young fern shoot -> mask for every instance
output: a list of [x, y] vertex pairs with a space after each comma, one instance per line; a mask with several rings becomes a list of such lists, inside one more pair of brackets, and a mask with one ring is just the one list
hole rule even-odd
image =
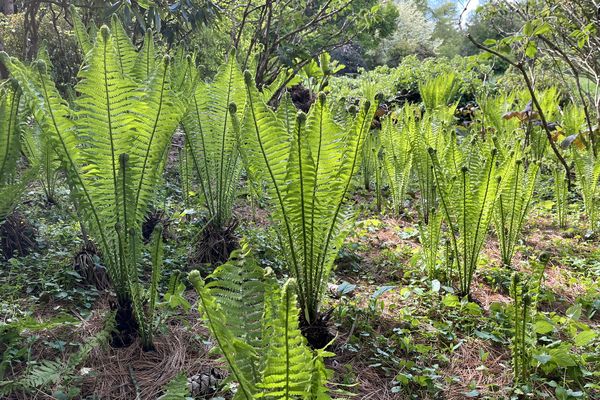
[[510, 293], [513, 300], [513, 334], [512, 345], [513, 379], [516, 384], [528, 384], [532, 370], [532, 356], [536, 347], [536, 335], [534, 325], [537, 304], [545, 269], [545, 264], [540, 263], [535, 265], [535, 269], [533, 273], [529, 278], [525, 279], [516, 272], [512, 275]]
[[406, 192], [410, 182], [410, 176], [412, 169], [412, 158], [409, 136], [393, 123], [392, 118], [387, 118], [382, 122], [381, 138], [383, 149], [383, 167], [392, 197], [393, 211], [395, 215], [400, 215], [404, 207], [403, 204], [406, 196]]
[[521, 156], [521, 152], [519, 151], [512, 154], [511, 158], [505, 162], [503, 175], [504, 185], [495, 206], [494, 221], [499, 242], [502, 261], [505, 266], [511, 266], [516, 244], [518, 243], [522, 230], [524, 221], [530, 207], [533, 196], [539, 168], [539, 163], [535, 162], [526, 165], [525, 161]]
[[335, 122], [324, 94], [320, 94], [307, 115], [295, 111], [288, 98], [284, 100], [276, 112], [270, 109], [261, 95], [253, 85], [251, 74], [245, 73], [248, 96], [245, 118], [240, 136], [242, 153], [249, 176], [254, 182], [266, 182], [267, 192], [271, 205], [272, 215], [286, 258], [286, 262], [291, 274], [297, 281], [298, 295], [305, 322], [310, 325], [318, 321], [320, 305], [334, 260], [354, 220], [354, 212], [344, 204], [353, 176], [360, 164], [361, 150], [373, 116], [373, 108], [368, 100], [343, 126]]

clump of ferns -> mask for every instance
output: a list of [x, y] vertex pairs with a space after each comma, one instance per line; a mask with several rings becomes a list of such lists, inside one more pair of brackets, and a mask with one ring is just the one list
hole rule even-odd
[[[231, 114], [235, 114], [235, 119], [240, 120], [244, 114], [246, 95], [243, 75], [238, 67], [234, 53], [230, 53], [228, 60], [219, 70], [213, 82], [209, 83], [199, 83], [193, 92], [183, 122], [185, 134], [185, 167], [189, 169], [199, 186], [200, 198], [204, 201], [207, 211], [207, 220], [198, 240], [198, 244], [191, 256], [194, 262], [215, 264], [226, 261], [231, 251], [238, 246], [237, 239], [234, 234], [237, 223], [233, 215], [233, 206], [237, 196], [242, 167], [238, 140]], [[233, 102], [236, 106], [230, 107]]]
[[[78, 32], [86, 57], [76, 89], [79, 94], [72, 106], [62, 99], [51, 78], [46, 63], [39, 59], [31, 68], [2, 52], [2, 60], [13, 77], [17, 80], [36, 122], [54, 146], [66, 171], [66, 179], [82, 225], [98, 246], [116, 294], [116, 315], [118, 332], [113, 339], [113, 345], [129, 345], [139, 333], [144, 349], [152, 349], [153, 314], [160, 263], [160, 234], [147, 247], [142, 243], [141, 224], [155, 196], [165, 162], [165, 157], [172, 135], [179, 123], [185, 108], [182, 99], [188, 96], [175, 88], [172, 60], [167, 56], [157, 61], [152, 34], [149, 30], [142, 48], [138, 53], [115, 17], [111, 30], [106, 26], [101, 27], [93, 41], [82, 32]], [[139, 279], [143, 266], [142, 255], [145, 251], [153, 254], [151, 286], [147, 289]], [[174, 66], [177, 71], [185, 69]]]
[[587, 218], [588, 228], [592, 233], [598, 233], [600, 226], [598, 215], [598, 209], [600, 202], [600, 161], [591, 149], [578, 150], [577, 148], [573, 148], [572, 151], [577, 177], [577, 182], [583, 201], [585, 213]]
[[240, 126], [240, 139], [242, 154], [249, 179], [256, 184], [265, 184], [273, 222], [286, 258], [286, 266], [296, 280], [304, 331], [313, 347], [321, 348], [331, 339], [327, 326], [327, 313], [321, 314], [320, 307], [335, 258], [355, 220], [355, 212], [345, 202], [348, 195], [353, 176], [360, 166], [363, 144], [369, 131], [374, 112], [370, 101], [365, 101], [359, 108], [354, 108], [341, 124], [336, 121], [327, 103], [326, 95], [321, 93], [307, 114], [296, 111], [288, 97], [284, 98], [275, 112], [267, 104], [267, 99], [255, 88], [251, 75], [247, 72], [245, 77], [248, 96], [244, 121]]
[[383, 120], [381, 132], [380, 132], [383, 151], [382, 158], [382, 163], [385, 176], [389, 186], [392, 199], [393, 213], [398, 216], [402, 213], [412, 170], [413, 159], [409, 136], [397, 125], [393, 121], [391, 117], [388, 117]]
[[513, 376], [515, 385], [529, 384], [532, 371], [533, 354], [537, 345], [537, 341], [534, 324], [537, 305], [546, 263], [536, 263], [535, 268], [532, 274], [525, 277], [520, 273], [516, 272], [512, 274], [510, 292], [512, 299], [512, 315], [513, 335], [511, 348], [512, 352]]
[[551, 168], [553, 179], [553, 189], [555, 205], [555, 214], [557, 223], [560, 228], [567, 228], [568, 210], [568, 197], [569, 193], [568, 186], [568, 181], [564, 169], [560, 163], [557, 161], [552, 164]]
[[35, 158], [22, 158], [23, 142], [22, 129], [24, 117], [22, 108], [22, 92], [16, 81], [11, 79], [0, 84], [0, 137], [0, 237], [2, 253], [5, 258], [12, 258], [15, 254], [25, 255], [34, 244], [35, 229], [18, 213], [13, 211], [26, 187], [38, 174], [39, 166]]
[[516, 147], [503, 163], [503, 184], [494, 211], [494, 223], [499, 243], [502, 262], [505, 266], [511, 266], [516, 247], [521, 235], [525, 218], [530, 208], [540, 167], [539, 162], [529, 162], [520, 147]]
[[444, 73], [419, 84], [419, 92], [421, 96], [425, 110], [432, 118], [433, 125], [440, 125], [440, 129], [447, 129], [454, 123], [454, 114], [458, 101], [452, 102], [456, 96], [459, 88], [457, 79], [455, 73]]
[[459, 149], [456, 141], [450, 141], [450, 145], [443, 158], [439, 157], [434, 148], [429, 148], [429, 155], [434, 164], [433, 172], [439, 195], [440, 203], [451, 244], [451, 254], [450, 258], [454, 264], [451, 270], [456, 273], [459, 283], [459, 294], [463, 296], [470, 296], [470, 290], [480, 253], [488, 233], [489, 227], [492, 220], [495, 202], [501, 190], [501, 182], [500, 169], [497, 164], [498, 150], [486, 143], [481, 144], [473, 143], [462, 143], [463, 150]]
[[219, 267], [203, 281], [198, 271], [192, 271], [188, 277], [199, 296], [198, 308], [218, 347], [231, 373], [229, 379], [239, 385], [233, 399], [281, 398], [329, 399], [328, 389], [325, 385], [332, 373], [324, 367], [323, 358], [333, 354], [322, 349], [312, 350], [300, 331], [295, 279], [289, 279], [283, 286], [279, 286], [271, 270], [261, 268], [245, 244], [241, 250], [234, 251], [229, 261]]
[[432, 123], [431, 116], [427, 113], [421, 115], [419, 110], [415, 106], [407, 105], [403, 108], [399, 121], [401, 134], [409, 139], [410, 151], [412, 158], [411, 168], [416, 178], [419, 190], [419, 204], [417, 208], [419, 215], [419, 225], [420, 240], [422, 247], [422, 259], [430, 277], [437, 277], [439, 270], [439, 250], [442, 238], [442, 224], [443, 214], [439, 207], [438, 190], [434, 175], [434, 164], [428, 149], [432, 148], [444, 154], [448, 140], [453, 140], [453, 138], [448, 139], [448, 135], [445, 130]]

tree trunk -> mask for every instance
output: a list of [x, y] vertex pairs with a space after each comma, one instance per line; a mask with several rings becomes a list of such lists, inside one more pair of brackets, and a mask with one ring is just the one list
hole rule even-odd
[[14, 0], [4, 0], [2, 1], [3, 9], [3, 13], [6, 15], [10, 15], [14, 14]]

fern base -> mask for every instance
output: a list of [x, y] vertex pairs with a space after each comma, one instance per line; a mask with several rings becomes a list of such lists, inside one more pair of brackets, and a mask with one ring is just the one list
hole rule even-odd
[[333, 309], [332, 309], [325, 313], [321, 313], [309, 323], [305, 318], [303, 313], [301, 313], [299, 320], [301, 332], [305, 337], [310, 347], [314, 349], [323, 349], [334, 339], [334, 335], [331, 333], [329, 323]]
[[98, 262], [100, 255], [97, 248], [92, 242], [87, 242], [75, 256], [73, 260], [73, 270], [77, 272], [83, 279], [84, 283], [95, 287], [99, 290], [106, 290], [110, 288], [111, 284], [106, 268], [100, 265]]
[[190, 264], [195, 268], [207, 264], [211, 265], [211, 269], [226, 262], [233, 251], [239, 248], [239, 238], [235, 235], [235, 230], [238, 224], [237, 220], [233, 220], [229, 225], [222, 227], [209, 223], [203, 229], [198, 236], [196, 243], [189, 257]]
[[35, 237], [37, 232], [34, 226], [29, 223], [21, 214], [15, 211], [6, 218], [5, 222], [0, 225], [0, 245], [4, 258], [7, 260], [17, 255], [27, 255], [35, 246]]
[[132, 304], [130, 300], [121, 300], [115, 306], [116, 310], [115, 319], [116, 322], [115, 329], [111, 336], [110, 345], [116, 348], [121, 348], [130, 346], [138, 336], [138, 331], [139, 327], [134, 315]]

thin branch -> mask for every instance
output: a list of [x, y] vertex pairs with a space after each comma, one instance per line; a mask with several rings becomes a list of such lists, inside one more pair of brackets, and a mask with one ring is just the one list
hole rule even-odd
[[537, 110], [544, 130], [551, 147], [555, 155], [564, 168], [568, 182], [569, 191], [572, 187], [572, 173], [568, 164], [562, 154], [561, 154], [554, 141], [544, 113], [535, 93], [534, 87], [522, 62], [515, 62], [505, 55], [480, 43], [473, 39], [471, 35], [467, 33], [466, 37], [478, 48], [502, 59], [521, 72], [531, 97], [532, 102]]

